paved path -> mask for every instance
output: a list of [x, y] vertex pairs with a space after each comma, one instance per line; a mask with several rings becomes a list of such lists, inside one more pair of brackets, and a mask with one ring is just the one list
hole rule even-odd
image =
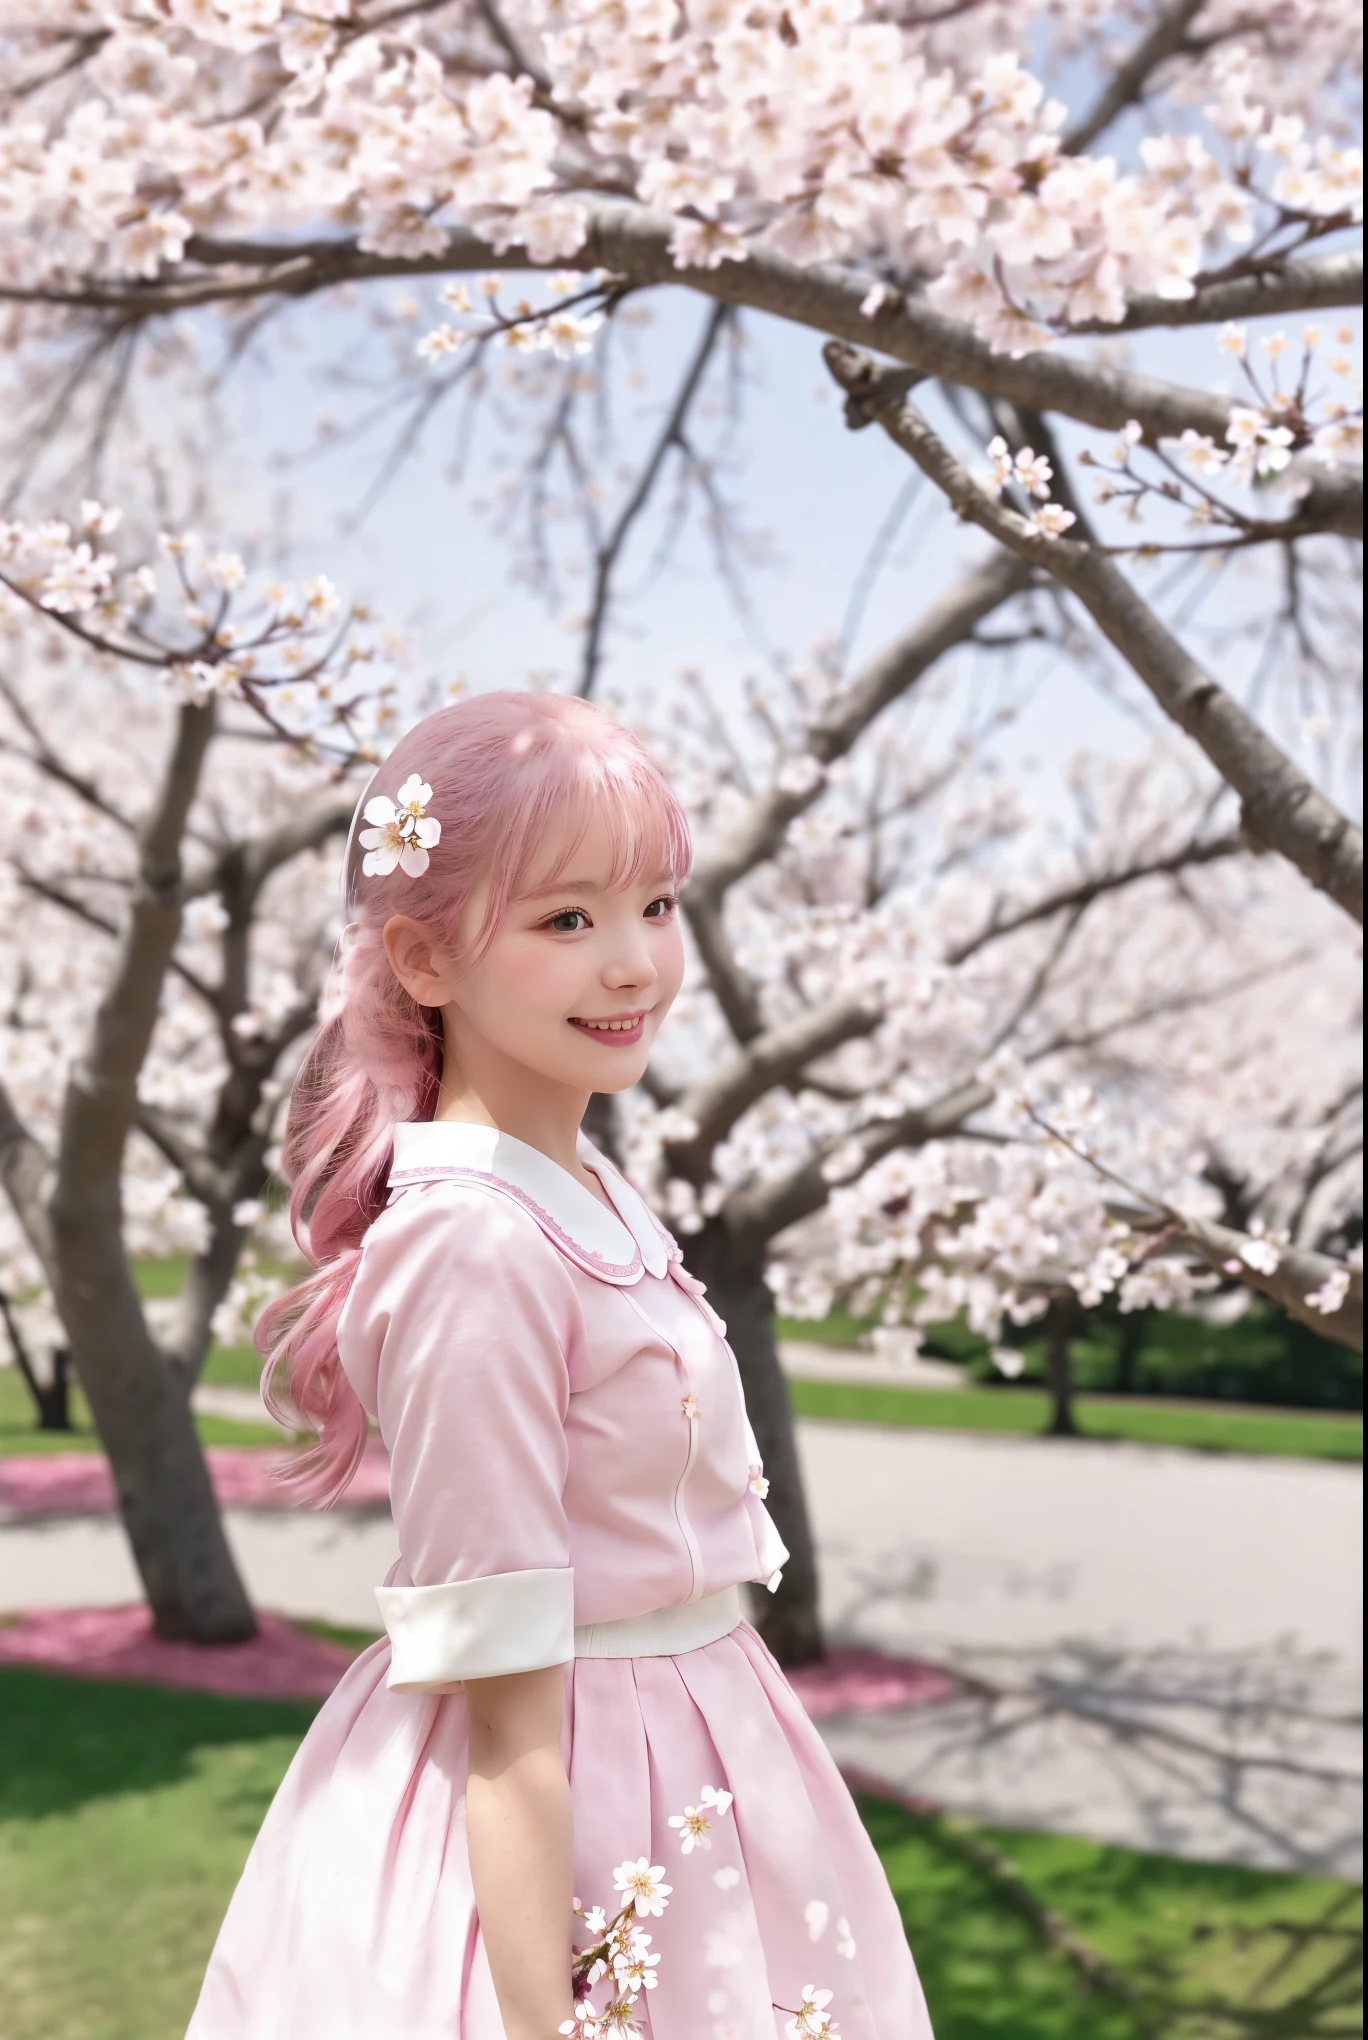
[[[804, 1423], [800, 1435], [823, 1566], [825, 1615], [831, 1635], [947, 1664], [974, 1682], [969, 1697], [901, 1713], [837, 1717], [822, 1726], [838, 1759], [966, 1813], [1193, 1856], [1357, 1874], [1360, 1861], [1361, 1469], [1350, 1466], [1201, 1455], [1126, 1445], [992, 1437]], [[228, 1533], [259, 1604], [372, 1629], [377, 1621], [371, 1590], [395, 1555], [388, 1515], [372, 1508], [322, 1516], [230, 1509]], [[0, 1530], [0, 1606], [115, 1604], [136, 1597], [137, 1585], [116, 1524], [90, 1517], [22, 1521]]]
[[837, 1757], [962, 1812], [1196, 1857], [1361, 1874], [1362, 1479], [1360, 1467], [1189, 1453], [1129, 1445], [988, 1437], [805, 1423], [800, 1434], [822, 1563], [828, 1630], [955, 1668], [977, 1685], [970, 1698], [910, 1713], [852, 1717], [823, 1726]]

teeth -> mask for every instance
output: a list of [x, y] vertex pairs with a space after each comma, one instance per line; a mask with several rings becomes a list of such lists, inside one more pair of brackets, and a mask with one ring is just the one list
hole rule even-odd
[[614, 1032], [631, 1031], [638, 1023], [640, 1016], [627, 1020], [600, 1021], [588, 1020], [581, 1020], [576, 1023], [593, 1031], [605, 1031]]

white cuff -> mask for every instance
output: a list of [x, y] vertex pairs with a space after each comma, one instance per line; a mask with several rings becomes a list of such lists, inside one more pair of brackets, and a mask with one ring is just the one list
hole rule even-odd
[[501, 1676], [570, 1662], [575, 1656], [573, 1568], [529, 1570], [432, 1586], [380, 1587], [374, 1592], [393, 1649], [387, 1687], [399, 1693], [437, 1693], [468, 1679]]

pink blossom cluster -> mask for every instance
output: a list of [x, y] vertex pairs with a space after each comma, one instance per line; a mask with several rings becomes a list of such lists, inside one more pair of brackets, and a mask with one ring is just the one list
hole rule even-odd
[[[165, 12], [111, 0], [10, 28], [0, 65], [14, 89], [0, 131], [0, 277], [18, 287], [102, 277], [152, 280], [208, 252], [202, 237], [352, 231], [362, 250], [398, 258], [440, 257], [458, 223], [542, 266], [574, 258], [584, 246], [595, 202], [632, 199], [666, 221], [676, 264], [709, 267], [767, 248], [800, 263], [842, 261], [865, 269], [875, 290], [914, 285], [1001, 350], [1028, 351], [1071, 324], [1118, 321], [1133, 294], [1183, 299], [1206, 263], [1282, 226], [1307, 237], [1360, 216], [1361, 154], [1276, 105], [1252, 35], [1218, 38], [1200, 104], [1141, 142], [1136, 167], [1065, 147], [1066, 108], [1024, 64], [1017, 39], [987, 42], [970, 7], [961, 34], [940, 40], [859, 0], [635, 0], [519, 0], [497, 41], [470, 1], [366, 15], [349, 0], [303, 9], [278, 0], [170, 0]], [[1039, 9], [1014, 9], [1017, 36]], [[1282, 13], [1320, 15], [1303, 0]]]
[[330, 577], [320, 574], [295, 583], [250, 582], [242, 555], [206, 544], [193, 532], [160, 532], [156, 560], [126, 564], [102, 543], [121, 529], [122, 511], [86, 498], [75, 526], [67, 520], [0, 521], [0, 627], [21, 632], [37, 619], [50, 618], [93, 653], [157, 673], [174, 698], [201, 704], [220, 697], [246, 703], [280, 738], [345, 754], [376, 756], [375, 731], [386, 718], [395, 683], [384, 670], [403, 650], [402, 638], [377, 629], [363, 604], [347, 608]]

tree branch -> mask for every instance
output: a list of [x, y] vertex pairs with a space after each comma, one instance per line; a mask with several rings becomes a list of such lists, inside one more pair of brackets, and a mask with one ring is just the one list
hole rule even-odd
[[686, 1091], [677, 1104], [698, 1128], [693, 1138], [670, 1145], [671, 1172], [699, 1183], [706, 1179], [713, 1150], [749, 1106], [766, 1093], [797, 1078], [808, 1063], [819, 1059], [847, 1042], [871, 1034], [885, 1019], [883, 1007], [865, 1001], [839, 998], [813, 1008], [754, 1037], [744, 1051], [723, 1065], [715, 1074]]
[[[825, 1148], [784, 1176], [732, 1192], [720, 1210], [729, 1230], [742, 1241], [757, 1247], [825, 1206], [834, 1184], [824, 1171], [830, 1151]], [[928, 1106], [910, 1109], [895, 1119], [880, 1121], [853, 1137], [860, 1154], [847, 1175], [852, 1180], [899, 1147], [917, 1147], [960, 1131], [965, 1121], [992, 1102], [996, 1094], [992, 1086], [976, 1078], [952, 1086]]]
[[850, 394], [859, 393], [866, 409], [937, 485], [959, 515], [975, 523], [1024, 560], [1044, 569], [1076, 597], [1172, 720], [1187, 731], [1242, 801], [1242, 823], [1251, 838], [1281, 853], [1360, 924], [1363, 916], [1362, 836], [1228, 692], [1184, 649], [1111, 560], [1087, 546], [1041, 534], [1023, 517], [981, 489], [910, 403], [880, 398], [878, 365], [856, 351], [831, 342], [824, 352], [834, 377]]
[[613, 575], [633, 525], [646, 507], [670, 450], [683, 445], [684, 427], [722, 331], [733, 315], [731, 306], [715, 305], [710, 314], [667, 417], [636, 482], [605, 541], [597, 548], [592, 595], [586, 628], [578, 691], [584, 698], [592, 697], [600, 670]]
[[[70, 1264], [70, 1288], [93, 1301], [96, 1295], [117, 1296], [125, 1285], [136, 1304], [119, 1231], [119, 1182], [125, 1141], [136, 1112], [138, 1079], [157, 1018], [162, 984], [181, 927], [180, 850], [185, 827], [215, 723], [214, 707], [184, 704], [178, 714], [175, 737], [154, 807], [139, 831], [139, 870], [129, 915], [111, 975], [93, 1022], [85, 1053], [74, 1067], [64, 1102], [53, 1213], [61, 1260]], [[98, 1250], [111, 1286], [84, 1279], [78, 1256]], [[62, 1297], [63, 1317], [75, 1298]]]
[[[819, 264], [804, 266], [762, 247], [713, 268], [678, 268], [670, 251], [672, 222], [629, 200], [590, 198], [585, 245], [545, 267], [608, 270], [636, 287], [659, 284], [689, 288], [720, 302], [753, 308], [857, 345], [868, 344], [927, 375], [959, 382], [1034, 408], [1059, 412], [1110, 431], [1135, 418], [1151, 442], [1192, 430], [1223, 439], [1233, 399], [1047, 349], [1016, 358], [994, 350], [969, 327], [914, 297], [893, 293], [867, 317], [870, 277], [864, 272]], [[537, 269], [522, 247], [494, 251], [468, 228], [453, 228], [441, 253], [418, 258], [362, 253], [355, 241], [339, 238], [280, 243], [195, 235], [187, 245], [187, 258], [213, 272], [144, 284], [88, 282], [36, 288], [0, 284], [0, 298], [148, 317], [276, 293], [302, 297], [349, 281], [474, 271]], [[1184, 323], [1165, 308], [1155, 323]]]
[[0, 1081], [0, 1179], [20, 1225], [49, 1278], [54, 1265], [54, 1246], [49, 1200], [55, 1166], [51, 1155], [21, 1122], [7, 1087]]
[[241, 888], [249, 905], [273, 873], [297, 856], [318, 847], [350, 827], [356, 800], [349, 794], [340, 799], [331, 792], [312, 805], [293, 812], [288, 819], [256, 839], [226, 842], [210, 860], [185, 878], [182, 896], [187, 900], [219, 893], [229, 882]]
[[1142, 100], [1155, 73], [1184, 47], [1190, 26], [1206, 5], [1206, 0], [1178, 0], [1160, 12], [1150, 31], [1117, 67], [1090, 113], [1064, 137], [1063, 148], [1070, 154], [1083, 154], [1123, 111]]
[[127, 815], [102, 793], [95, 781], [71, 768], [53, 748], [19, 692], [5, 675], [0, 674], [0, 694], [33, 747], [31, 751], [7, 744], [2, 745], [31, 766], [65, 787], [95, 811], [127, 832], [132, 834], [133, 824]]
[[1111, 892], [1155, 876], [1171, 875], [1247, 852], [1250, 846], [1241, 834], [1233, 833], [1201, 843], [1190, 843], [1179, 850], [1134, 864], [1121, 870], [1099, 874], [1062, 887], [1022, 909], [1005, 913], [999, 908], [982, 928], [947, 951], [945, 961], [956, 968], [989, 944], [1071, 908], [1087, 905]]
[[1198, 286], [1192, 298], [1178, 300], [1140, 297], [1131, 299], [1121, 323], [1088, 322], [1069, 328], [1072, 333], [1105, 334], [1154, 327], [1179, 327], [1361, 306], [1363, 295], [1363, 251], [1356, 251], [1287, 260], [1233, 279]]
[[[806, 752], [824, 767], [845, 756], [882, 711], [909, 691], [946, 653], [969, 640], [981, 621], [1031, 584], [1031, 568], [1000, 550], [970, 572], [828, 703], [806, 738]], [[737, 1040], [751, 1042], [764, 1028], [756, 992], [735, 958], [726, 933], [723, 902], [727, 889], [778, 851], [788, 826], [821, 795], [821, 775], [802, 792], [773, 785], [756, 795], [722, 837], [710, 846], [696, 864], [684, 901], [686, 916], [713, 989]]]

